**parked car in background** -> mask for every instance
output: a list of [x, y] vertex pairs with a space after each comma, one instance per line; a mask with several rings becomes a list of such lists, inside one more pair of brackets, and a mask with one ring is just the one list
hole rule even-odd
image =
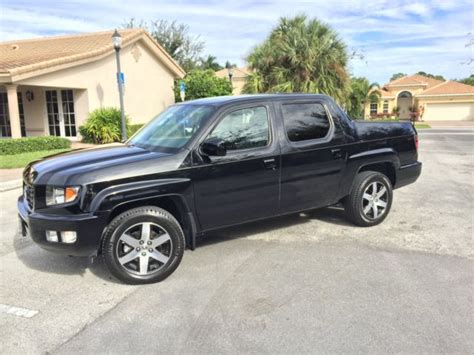
[[277, 94], [200, 99], [171, 106], [125, 143], [65, 153], [30, 164], [24, 171], [24, 194], [18, 199], [18, 208], [23, 232], [45, 249], [77, 256], [103, 255], [112, 274], [126, 283], [149, 283], [163, 280], [178, 267], [186, 246], [195, 249], [197, 238], [212, 230], [247, 222], [343, 203], [349, 220], [360, 226], [373, 226], [382, 222], [389, 213], [393, 197], [392, 190], [414, 182], [421, 173], [421, 165], [417, 156], [418, 139], [416, 130], [409, 122], [377, 123], [352, 121], [331, 98], [323, 95]]

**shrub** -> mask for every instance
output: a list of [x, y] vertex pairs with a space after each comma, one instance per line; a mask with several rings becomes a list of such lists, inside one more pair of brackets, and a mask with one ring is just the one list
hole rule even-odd
[[134, 134], [145, 125], [143, 124], [131, 124], [128, 129], [128, 133], [130, 137]]
[[[232, 86], [228, 79], [217, 77], [213, 70], [201, 70], [197, 69], [189, 72], [183, 80], [186, 86], [185, 97], [185, 101], [209, 97], [227, 95], [232, 95]], [[175, 82], [175, 86], [174, 90], [176, 103], [181, 101], [180, 94], [180, 80]]]
[[[99, 144], [117, 142], [121, 141], [121, 114], [120, 110], [114, 107], [106, 107], [97, 109], [89, 113], [89, 115], [84, 125], [78, 128], [84, 142]], [[126, 117], [127, 127], [129, 119]]]
[[59, 137], [51, 136], [40, 136], [36, 137], [29, 137], [12, 139], [10, 138], [0, 140], [0, 155], [12, 155], [22, 153], [41, 151], [53, 150], [60, 149], [67, 149], [71, 147], [71, 143], [68, 139]]

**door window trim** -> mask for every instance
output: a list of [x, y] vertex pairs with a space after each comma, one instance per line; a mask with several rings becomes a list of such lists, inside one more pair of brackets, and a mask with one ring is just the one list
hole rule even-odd
[[[333, 118], [330, 111], [327, 106], [325, 102], [320, 100], [307, 100], [303, 101], [286, 101], [288, 102], [280, 101], [278, 102], [281, 119], [283, 127], [282, 127], [286, 141], [290, 146], [297, 148], [304, 148], [310, 146], [317, 145], [330, 142], [334, 136], [335, 126]], [[285, 124], [285, 118], [283, 112], [283, 105], [291, 105], [294, 104], [318, 104], [322, 105], [327, 115], [330, 127], [325, 137], [298, 141], [292, 141], [289, 139], [287, 130]]]

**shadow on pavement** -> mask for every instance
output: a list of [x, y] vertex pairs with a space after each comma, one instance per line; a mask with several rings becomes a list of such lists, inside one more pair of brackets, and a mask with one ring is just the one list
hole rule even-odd
[[[25, 245], [25, 241], [19, 236], [14, 238], [14, 249], [19, 260], [26, 266], [31, 269], [43, 272], [65, 275], [84, 275], [87, 270], [102, 279], [109, 282], [120, 283], [108, 271], [101, 256], [93, 258], [75, 257], [71, 257], [47, 251], [35, 245]], [[345, 226], [353, 226], [345, 220], [343, 207], [334, 206], [302, 213], [298, 213], [252, 222], [207, 233], [205, 238], [198, 240], [197, 248], [239, 238], [244, 238], [259, 233], [271, 232], [278, 229], [293, 226], [310, 222], [312, 220], [318, 220], [323, 222]]]

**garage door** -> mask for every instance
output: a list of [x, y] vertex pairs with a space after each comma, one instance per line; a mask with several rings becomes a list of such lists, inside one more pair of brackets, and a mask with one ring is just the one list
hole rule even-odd
[[425, 113], [423, 119], [427, 121], [433, 121], [470, 120], [474, 120], [474, 103], [433, 103], [427, 103], [425, 109]]

